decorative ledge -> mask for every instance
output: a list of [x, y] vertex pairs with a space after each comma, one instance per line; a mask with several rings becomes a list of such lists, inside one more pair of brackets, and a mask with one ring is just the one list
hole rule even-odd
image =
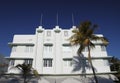
[[44, 46], [53, 46], [53, 44], [51, 43], [44, 43]]
[[[113, 57], [111, 56], [106, 56], [104, 57], [91, 57], [92, 61], [94, 59], [111, 59]], [[84, 57], [83, 59], [88, 59], [88, 57]], [[81, 57], [81, 59], [82, 59], [82, 58]]]
[[44, 30], [45, 29], [41, 27], [43, 26], [39, 26], [37, 29], [37, 33], [38, 32], [42, 33]]
[[8, 43], [9, 46], [21, 45], [27, 45], [34, 46], [34, 43]]
[[60, 26], [56, 26], [54, 29], [55, 32], [57, 33], [61, 32], [61, 28], [58, 27]]
[[15, 60], [13, 59], [18, 60], [33, 60], [33, 58], [28, 58], [24, 57], [26, 58], [22, 57], [24, 58], [16, 57], [4, 57], [9, 60]]
[[61, 45], [66, 46], [71, 46], [71, 44], [69, 43], [64, 43]]

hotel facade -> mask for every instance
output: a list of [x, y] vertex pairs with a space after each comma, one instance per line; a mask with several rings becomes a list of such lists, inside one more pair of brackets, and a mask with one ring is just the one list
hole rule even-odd
[[[16, 69], [9, 69], [12, 67], [17, 65], [18, 64], [26, 63], [27, 64], [31, 64], [33, 68], [37, 70], [41, 77], [41, 80], [39, 80], [39, 83], [74, 83], [72, 82], [79, 83], [94, 83], [91, 81], [94, 81], [93, 74], [92, 70], [89, 64], [87, 56], [88, 56], [88, 50], [86, 47], [83, 51], [80, 57], [77, 54], [77, 48], [78, 50], [79, 46], [71, 46], [69, 40], [68, 40], [71, 35], [73, 34], [72, 31], [72, 30], [76, 29], [76, 26], [73, 26], [69, 29], [63, 29], [58, 26], [54, 26], [56, 27], [52, 29], [46, 29], [41, 26], [39, 26], [36, 30], [35, 34], [27, 35], [15, 35], [14, 34], [13, 41], [9, 43], [9, 44], [11, 48], [10, 58], [9, 59], [10, 61], [8, 69], [8, 73], [20, 73], [20, 71]], [[106, 79], [113, 79], [110, 68], [109, 59], [112, 57], [107, 55], [106, 47], [103, 43], [102, 41], [91, 41], [95, 44], [95, 48], [93, 49], [91, 49], [91, 55], [94, 68], [98, 77], [102, 77]], [[103, 35], [101, 34], [95, 34], [98, 36], [103, 37]], [[103, 82], [102, 82], [100, 83], [105, 83]]]

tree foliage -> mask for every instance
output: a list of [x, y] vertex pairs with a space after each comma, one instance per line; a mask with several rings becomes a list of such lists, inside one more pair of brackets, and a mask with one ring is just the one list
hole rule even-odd
[[24, 83], [27, 83], [27, 77], [31, 76], [32, 75], [36, 76], [37, 78], [39, 76], [37, 70], [35, 70], [34, 67], [33, 69], [31, 64], [27, 64], [23, 63], [24, 64], [19, 64], [14, 67], [18, 68], [21, 72], [22, 74], [24, 79]]
[[117, 83], [120, 83], [120, 59], [119, 59], [115, 57], [114, 57], [110, 60], [111, 66], [110, 65], [111, 71], [116, 71], [118, 72], [114, 74], [119, 80], [119, 82]]
[[8, 60], [6, 60], [4, 56], [1, 54], [0, 55], [0, 74], [2, 74], [6, 72], [7, 70], [8, 64]]
[[79, 45], [79, 50], [78, 48], [77, 54], [80, 56], [81, 55], [83, 50], [87, 47], [88, 49], [88, 60], [91, 66], [94, 76], [96, 83], [98, 83], [98, 82], [95, 72], [92, 62], [90, 53], [90, 49], [95, 47], [94, 43], [91, 41], [97, 41], [98, 40], [102, 41], [102, 43], [106, 46], [108, 43], [108, 39], [104, 37], [100, 37], [94, 34], [95, 29], [98, 27], [96, 24], [93, 24], [89, 21], [85, 21], [81, 23], [80, 26], [79, 26], [75, 29], [73, 31], [74, 34], [69, 38], [71, 45]]

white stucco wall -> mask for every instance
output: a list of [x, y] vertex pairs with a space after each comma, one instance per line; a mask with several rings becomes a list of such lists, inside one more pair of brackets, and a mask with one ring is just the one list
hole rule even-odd
[[[12, 50], [10, 56], [12, 58], [16, 57], [19, 58], [32, 58], [33, 60], [33, 65], [32, 63], [33, 68], [37, 69], [37, 71], [41, 74], [68, 74], [75, 73], [77, 74], [82, 72], [82, 70], [79, 70], [74, 72], [72, 71], [74, 67], [75, 66], [66, 66], [64, 61], [67, 59], [73, 59], [74, 56], [77, 56], [77, 46], [69, 46], [69, 41], [67, 40], [72, 34], [72, 29], [76, 28], [75, 27], [75, 26], [70, 29], [62, 29], [57, 26], [53, 29], [45, 29], [41, 26], [40, 26], [36, 29], [36, 33], [33, 35], [15, 35], [12, 42], [11, 46], [13, 46], [17, 45], [19, 48], [16, 52], [12, 52]], [[103, 62], [107, 59], [103, 60], [102, 58], [101, 59], [97, 59], [93, 60], [93, 64], [96, 70], [96, 72], [100, 73], [103, 72], [110, 72], [110, 70], [109, 65], [105, 65], [105, 62]], [[101, 51], [101, 46], [98, 44], [97, 44], [94, 49], [91, 50], [91, 55], [92, 57], [107, 57], [107, 51]], [[52, 59], [52, 67], [44, 67], [43, 62], [44, 59]], [[26, 45], [32, 45], [33, 47], [33, 52], [27, 52], [27, 54], [24, 50]], [[49, 45], [52, 46], [51, 51], [52, 52], [46, 52], [45, 49], [45, 45]], [[86, 69], [86, 73], [92, 73], [91, 69], [85, 68]], [[87, 57], [88, 52], [83, 52], [84, 57]], [[100, 41], [98, 41], [94, 43], [103, 43]], [[15, 61], [15, 65], [17, 62], [18, 61]], [[100, 34], [99, 36], [104, 36]], [[66, 35], [65, 33], [66, 30]], [[67, 64], [69, 64], [68, 62]]]

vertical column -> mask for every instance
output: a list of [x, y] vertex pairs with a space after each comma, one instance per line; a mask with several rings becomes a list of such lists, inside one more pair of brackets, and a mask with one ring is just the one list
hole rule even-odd
[[42, 26], [38, 26], [40, 27], [36, 30], [36, 42], [35, 46], [36, 50], [35, 48], [35, 53], [34, 66], [40, 74], [42, 74], [43, 62], [43, 48], [44, 34], [44, 28], [43, 30]]
[[61, 37], [61, 31], [59, 27], [60, 26], [56, 26], [55, 31], [54, 29], [55, 33], [55, 43], [54, 41], [55, 45], [55, 49], [54, 47], [55, 51], [55, 73], [57, 74], [61, 74], [62, 70], [62, 61], [61, 48], [61, 41], [62, 43], [61, 39], [62, 35]]

